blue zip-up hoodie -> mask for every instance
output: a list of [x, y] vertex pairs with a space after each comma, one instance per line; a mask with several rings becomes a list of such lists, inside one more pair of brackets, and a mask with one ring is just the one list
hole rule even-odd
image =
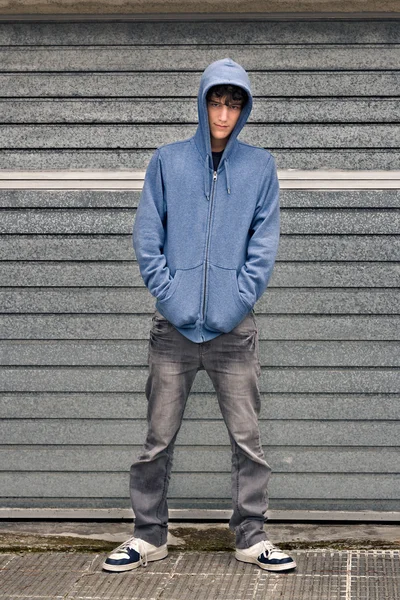
[[[142, 277], [147, 288], [157, 299], [155, 307], [182, 334], [194, 342], [201, 343], [231, 331], [251, 310], [266, 288], [273, 269], [279, 242], [279, 186], [274, 158], [268, 151], [236, 139], [248, 119], [253, 103], [248, 75], [241, 65], [226, 57], [209, 65], [202, 74], [198, 95], [198, 126], [194, 137], [160, 146], [153, 155], [148, 166], [133, 228], [133, 244]], [[230, 136], [215, 173], [213, 167], [206, 98], [209, 88], [218, 84], [234, 84], [247, 91], [248, 99]]]

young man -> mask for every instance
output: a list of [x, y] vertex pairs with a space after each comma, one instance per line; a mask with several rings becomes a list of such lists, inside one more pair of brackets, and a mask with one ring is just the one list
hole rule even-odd
[[278, 571], [296, 568], [296, 562], [268, 541], [264, 529], [265, 513], [268, 505], [267, 484], [270, 474], [262, 449], [258, 424], [260, 397], [258, 382], [260, 375], [258, 331], [253, 306], [265, 291], [273, 269], [279, 241], [279, 186], [274, 159], [267, 150], [236, 140], [252, 109], [252, 96], [247, 71], [228, 57], [210, 64], [202, 74], [198, 96], [198, 128], [191, 138], [161, 146], [154, 153], [149, 163], [133, 229], [133, 245], [145, 285], [157, 299], [151, 327], [148, 356], [149, 374], [145, 390], [148, 403], [148, 434], [141, 454], [131, 467], [130, 490], [135, 519], [134, 536], [118, 547], [103, 563], [103, 568], [110, 571], [126, 571], [167, 556], [168, 505], [167, 496], [174, 445], [182, 420], [186, 401], [198, 370], [205, 369], [212, 380], [232, 446], [232, 489], [233, 511], [229, 526], [235, 532], [236, 558], [241, 561], [253, 563], [266, 570]]

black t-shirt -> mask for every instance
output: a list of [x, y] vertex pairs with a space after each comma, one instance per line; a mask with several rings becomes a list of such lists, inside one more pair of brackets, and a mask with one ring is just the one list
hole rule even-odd
[[216, 152], [212, 151], [212, 154], [214, 171], [216, 171], [218, 167], [219, 163], [223, 153], [223, 149], [222, 151]]

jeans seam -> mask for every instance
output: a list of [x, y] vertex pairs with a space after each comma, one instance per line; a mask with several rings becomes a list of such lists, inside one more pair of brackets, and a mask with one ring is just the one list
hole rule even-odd
[[239, 480], [240, 468], [240, 464], [239, 455], [237, 449], [238, 447], [236, 442], [234, 440], [234, 452], [236, 459], [237, 464], [236, 475], [236, 509], [239, 516], [243, 518], [243, 516], [240, 510], [239, 505], [239, 491], [240, 487]]
[[[164, 479], [163, 484], [163, 488], [161, 498], [159, 503], [157, 507], [156, 514], [157, 519], [160, 520], [159, 513], [162, 502], [165, 501], [166, 491], [166, 484], [168, 477], [168, 468], [171, 458], [171, 457], [168, 451], [167, 452], [167, 456], [168, 456], [166, 464]], [[160, 541], [161, 539], [161, 529], [160, 531]]]
[[244, 540], [246, 547], [249, 547], [248, 540], [246, 534], [245, 528], [244, 528], [241, 524], [239, 528], [241, 533], [241, 534]]

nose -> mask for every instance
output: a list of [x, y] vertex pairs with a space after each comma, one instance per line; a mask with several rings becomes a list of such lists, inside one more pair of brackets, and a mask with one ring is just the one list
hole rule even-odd
[[224, 105], [223, 105], [221, 109], [220, 116], [220, 120], [222, 121], [226, 121], [228, 116], [228, 110], [229, 110], [228, 106]]

